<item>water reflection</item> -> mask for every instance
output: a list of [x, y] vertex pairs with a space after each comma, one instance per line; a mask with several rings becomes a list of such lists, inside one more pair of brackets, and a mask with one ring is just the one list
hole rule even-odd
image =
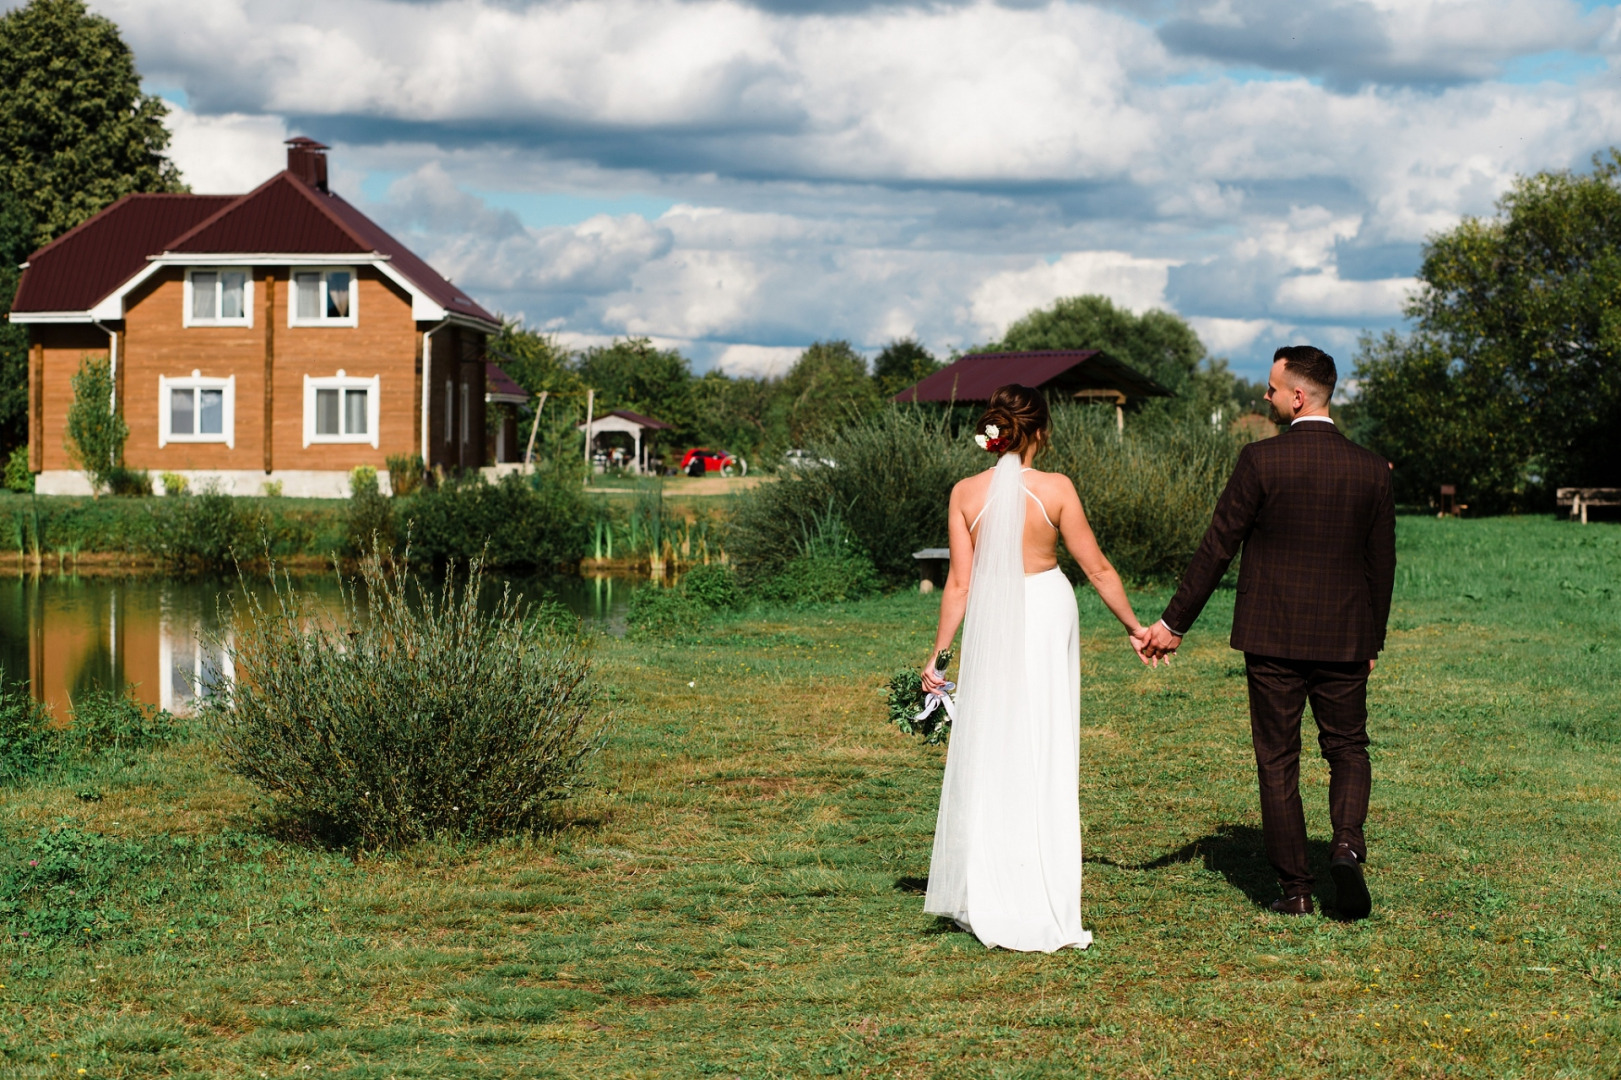
[[[234, 582], [61, 577], [0, 579], [0, 663], [6, 680], [27, 679], [35, 698], [46, 703], [56, 717], [66, 717], [69, 702], [94, 689], [133, 685], [136, 699], [181, 714], [191, 711], [211, 687], [234, 674], [217, 644], [222, 592], [236, 587]], [[610, 633], [624, 633], [625, 608], [632, 590], [646, 585], [643, 579], [599, 577], [513, 582], [526, 597], [553, 596], [590, 623]], [[316, 602], [334, 611], [340, 605], [336, 583], [328, 576], [299, 579], [298, 590]]]

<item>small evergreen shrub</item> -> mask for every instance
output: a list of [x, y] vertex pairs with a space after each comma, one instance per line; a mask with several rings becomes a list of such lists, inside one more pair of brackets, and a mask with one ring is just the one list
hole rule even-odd
[[34, 476], [29, 467], [27, 446], [19, 446], [12, 450], [6, 461], [3, 484], [9, 490], [21, 493], [31, 493], [34, 489]]
[[135, 701], [127, 687], [124, 691], [98, 690], [83, 695], [71, 703], [71, 724], [65, 736], [77, 750], [91, 754], [110, 749], [129, 750], [144, 749], [173, 740], [182, 732], [181, 723], [174, 715], [157, 707]]
[[52, 725], [50, 716], [41, 704], [33, 700], [27, 681], [8, 681], [0, 670], [0, 784], [14, 783], [38, 772], [55, 763], [64, 751], [60, 730]]
[[553, 801], [571, 794], [600, 736], [587, 724], [593, 698], [587, 637], [536, 621], [508, 588], [492, 603], [484, 601], [484, 566], [476, 559], [461, 582], [452, 571], [439, 590], [427, 589], [405, 564], [371, 554], [360, 561], [365, 600], [356, 584], [340, 582], [343, 605], [334, 619], [303, 599], [288, 578], [277, 579], [268, 607], [249, 590], [231, 596], [232, 616], [224, 647], [234, 666], [235, 682], [200, 710], [230, 768], [265, 790], [282, 809], [335, 837], [369, 848], [400, 846], [440, 834], [479, 836], [514, 832], [537, 823]]
[[166, 496], [183, 496], [189, 494], [190, 489], [188, 477], [174, 472], [162, 471], [159, 476]]
[[388, 552], [393, 549], [395, 538], [392, 504], [389, 498], [381, 494], [376, 470], [368, 466], [360, 466], [352, 471], [350, 477], [350, 494], [346, 530], [346, 549], [350, 554], [361, 555], [372, 551], [374, 546], [381, 551]]

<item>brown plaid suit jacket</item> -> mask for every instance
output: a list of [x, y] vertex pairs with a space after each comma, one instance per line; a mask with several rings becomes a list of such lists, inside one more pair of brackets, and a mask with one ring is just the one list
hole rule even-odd
[[1394, 512], [1390, 470], [1385, 460], [1345, 438], [1332, 424], [1307, 419], [1279, 436], [1246, 445], [1215, 510], [1212, 522], [1162, 619], [1178, 635], [1190, 629], [1235, 556], [1242, 552], [1231, 640], [1232, 648], [1265, 656], [1325, 662], [1349, 662], [1375, 658], [1384, 645], [1395, 571]]

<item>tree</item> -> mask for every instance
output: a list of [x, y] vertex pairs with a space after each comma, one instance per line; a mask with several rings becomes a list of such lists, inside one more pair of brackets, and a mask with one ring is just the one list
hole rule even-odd
[[702, 445], [743, 454], [753, 468], [760, 459], [772, 457], [788, 446], [788, 432], [784, 397], [779, 380], [744, 377], [731, 377], [712, 369], [693, 383], [697, 428], [696, 441]]
[[879, 354], [874, 363], [873, 375], [880, 398], [887, 400], [941, 368], [942, 364], [914, 338], [908, 337], [890, 342]]
[[658, 350], [648, 338], [632, 338], [589, 348], [580, 356], [577, 371], [586, 386], [595, 389], [598, 413], [623, 407], [671, 424], [675, 430], [667, 434], [667, 442], [689, 441], [696, 436], [697, 416], [692, 386], [694, 380], [689, 361], [676, 350]]
[[9, 322], [4, 317], [10, 310], [20, 278], [19, 265], [30, 253], [33, 227], [26, 210], [13, 191], [0, 180], [0, 457], [27, 442], [28, 364], [29, 334], [26, 326]]
[[782, 381], [790, 439], [796, 444], [802, 444], [810, 437], [829, 430], [841, 422], [875, 409], [879, 403], [878, 393], [872, 379], [868, 376], [866, 361], [845, 341], [816, 342], [804, 351]]
[[171, 138], [162, 121], [168, 110], [159, 97], [142, 93], [133, 57], [111, 20], [88, 14], [82, 0], [34, 0], [0, 17], [0, 183], [17, 194], [33, 223], [33, 246], [43, 245], [128, 193], [185, 190], [175, 167], [163, 154]]
[[33, 0], [0, 16], [0, 454], [27, 442], [27, 330], [5, 322], [17, 287], [17, 266], [31, 252], [130, 192], [184, 191], [175, 167], [163, 155], [170, 137], [162, 122], [167, 110], [160, 98], [142, 93], [132, 55], [110, 20], [88, 14], [81, 0]]
[[1355, 369], [1361, 384], [1359, 430], [1371, 445], [1392, 458], [1404, 498], [1430, 498], [1441, 481], [1460, 485], [1459, 498], [1485, 509], [1535, 506], [1554, 485], [1611, 486], [1621, 483], [1621, 164], [1621, 150], [1594, 157], [1592, 173], [1546, 172], [1517, 179], [1490, 219], [1466, 219], [1453, 229], [1430, 237], [1406, 315], [1417, 323], [1413, 335], [1366, 339]]
[[85, 356], [71, 382], [74, 397], [67, 414], [68, 448], [73, 459], [89, 479], [93, 491], [112, 486], [123, 465], [123, 447], [128, 435], [128, 429], [122, 417], [112, 409], [113, 381], [108, 357]]
[[501, 332], [490, 342], [489, 353], [505, 373], [530, 393], [572, 394], [582, 390], [582, 378], [572, 365], [572, 354], [551, 336], [528, 328], [519, 320], [503, 319]]
[[999, 352], [1074, 349], [1100, 349], [1149, 376], [1174, 392], [1181, 393], [1199, 368], [1206, 350], [1194, 330], [1178, 315], [1157, 309], [1138, 315], [1116, 306], [1104, 295], [1086, 295], [1056, 300], [1050, 308], [1037, 309], [1010, 325], [1001, 340], [983, 351]]

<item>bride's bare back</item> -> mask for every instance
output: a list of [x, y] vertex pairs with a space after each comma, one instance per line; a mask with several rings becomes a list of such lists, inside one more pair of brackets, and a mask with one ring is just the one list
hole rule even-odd
[[[1089, 526], [1074, 486], [1067, 476], [1028, 469], [1021, 476], [1027, 492], [1023, 555], [1025, 572], [1032, 575], [1057, 567], [1057, 541], [1062, 534], [1069, 551], [1090, 575], [1088, 554], [1105, 563]], [[967, 570], [971, 570], [975, 527], [984, 510], [986, 498], [995, 469], [991, 468], [961, 481], [954, 487], [951, 498], [950, 534], [952, 547], [952, 572], [957, 570], [959, 537], [967, 542]]]

